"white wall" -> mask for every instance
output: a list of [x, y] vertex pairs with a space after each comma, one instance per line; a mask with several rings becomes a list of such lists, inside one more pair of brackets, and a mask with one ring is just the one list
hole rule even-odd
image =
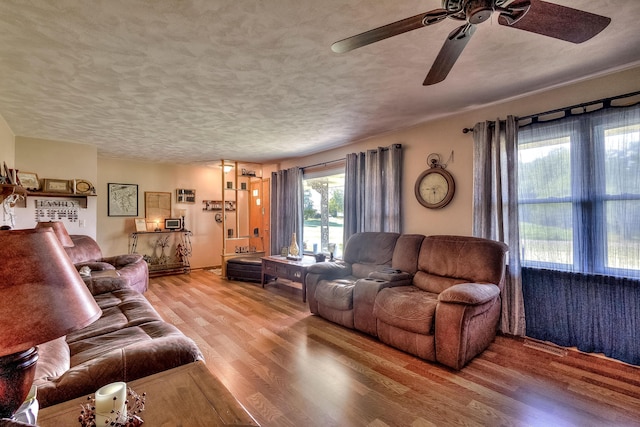
[[[303, 158], [289, 159], [280, 162], [279, 167], [285, 169], [294, 166], [305, 166], [342, 158], [348, 153], [399, 143], [403, 144], [403, 202], [401, 208], [405, 233], [438, 234], [457, 234], [470, 235], [472, 230], [472, 208], [473, 186], [472, 178], [473, 142], [471, 133], [463, 134], [462, 129], [484, 120], [504, 119], [507, 115], [524, 116], [640, 90], [640, 67], [555, 89], [552, 89], [509, 101], [425, 123], [406, 129], [391, 132], [339, 148]], [[422, 171], [428, 168], [426, 160], [430, 153], [439, 153], [444, 163], [453, 151], [455, 156], [447, 169], [455, 178], [456, 192], [451, 204], [439, 210], [430, 210], [419, 204], [414, 195], [415, 181]], [[428, 88], [424, 88], [425, 94], [428, 97]]]
[[9, 168], [14, 168], [15, 158], [15, 136], [10, 128], [2, 116], [0, 114], [0, 167], [4, 161]]
[[[348, 153], [398, 143], [404, 146], [403, 183], [403, 204], [399, 208], [403, 212], [404, 232], [429, 234], [450, 233], [467, 235], [471, 233], [473, 183], [472, 178], [473, 143], [471, 134], [463, 134], [461, 129], [473, 126], [476, 122], [505, 117], [509, 114], [522, 116], [639, 90], [640, 71], [638, 67], [556, 89], [549, 90], [444, 118], [353, 143], [346, 142], [343, 147], [303, 158], [283, 160], [263, 167], [264, 176], [268, 178], [273, 170], [295, 166], [304, 166], [342, 158]], [[221, 180], [219, 169], [193, 165], [156, 164], [98, 157], [94, 146], [15, 137], [15, 163], [17, 168], [38, 173], [40, 177], [73, 179], [78, 178], [88, 179], [96, 185], [98, 196], [92, 198], [87, 213], [87, 228], [82, 234], [95, 235], [106, 256], [128, 252], [129, 235], [134, 229], [133, 218], [107, 217], [107, 182], [139, 184], [139, 217], [144, 217], [144, 191], [168, 191], [172, 193], [173, 212], [176, 216], [175, 188], [196, 188], [196, 205], [180, 205], [187, 210], [186, 226], [194, 232], [192, 267], [220, 265], [221, 243], [221, 227], [215, 222], [212, 212], [202, 212], [202, 199], [220, 200]], [[446, 162], [452, 150], [454, 157], [448, 168], [456, 180], [456, 195], [448, 206], [440, 210], [428, 210], [417, 202], [414, 195], [414, 183], [419, 174], [427, 168], [426, 157], [431, 153], [439, 153]], [[11, 160], [12, 132], [0, 121], [0, 146]], [[20, 213], [21, 224], [31, 228], [35, 223], [33, 215]], [[424, 88], [425, 93], [428, 97], [428, 88]]]
[[[15, 146], [16, 168], [22, 171], [27, 171], [36, 173], [40, 179], [62, 179], [66, 180], [81, 179], [87, 180], [95, 185], [98, 176], [97, 165], [97, 148], [91, 145], [22, 137], [18, 136], [15, 140]], [[69, 234], [84, 234], [96, 237], [96, 197], [88, 197], [86, 209], [80, 209], [78, 213], [78, 221], [70, 221], [65, 218], [62, 219]], [[75, 201], [70, 198], [47, 198], [36, 196], [28, 196], [26, 208], [16, 208], [16, 228], [33, 228], [36, 224], [36, 200], [44, 200], [53, 202], [68, 201]]]
[[[214, 219], [214, 211], [202, 211], [202, 200], [221, 200], [221, 170], [215, 167], [160, 164], [99, 157], [98, 162], [99, 176], [97, 185], [98, 193], [98, 227], [97, 240], [105, 254], [119, 254], [128, 252], [129, 236], [135, 230], [134, 217], [109, 217], [107, 213], [108, 206], [107, 193], [108, 183], [138, 184], [138, 218], [145, 218], [145, 202], [144, 193], [149, 191], [160, 192], [171, 192], [172, 208], [172, 215], [177, 218], [179, 209], [186, 209], [185, 226], [194, 234], [191, 238], [193, 255], [190, 260], [192, 267], [197, 268], [221, 265], [221, 255], [222, 228]], [[176, 204], [175, 190], [179, 188], [196, 189], [196, 204]], [[149, 249], [148, 244], [153, 241], [153, 236], [140, 237], [137, 251], [141, 253]]]

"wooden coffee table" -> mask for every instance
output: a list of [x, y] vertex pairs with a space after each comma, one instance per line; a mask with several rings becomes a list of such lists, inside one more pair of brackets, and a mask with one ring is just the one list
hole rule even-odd
[[[223, 384], [210, 373], [203, 362], [196, 362], [129, 382], [128, 386], [139, 394], [146, 393], [145, 409], [140, 416], [144, 421], [143, 426], [191, 426], [195, 427], [224, 426], [260, 426]], [[82, 397], [42, 409], [38, 413], [38, 426], [43, 427], [79, 426], [80, 405], [87, 403], [87, 397]]]
[[315, 263], [315, 259], [311, 257], [302, 257], [300, 261], [290, 260], [282, 256], [268, 256], [261, 258], [262, 262], [262, 273], [261, 284], [263, 288], [269, 277], [286, 279], [295, 282], [300, 282], [302, 285], [302, 300], [306, 303], [306, 286], [305, 279], [307, 268]]

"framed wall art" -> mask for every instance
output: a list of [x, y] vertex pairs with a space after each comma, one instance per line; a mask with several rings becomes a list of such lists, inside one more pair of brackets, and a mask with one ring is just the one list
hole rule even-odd
[[73, 191], [71, 184], [69, 180], [55, 179], [46, 179], [45, 177], [43, 184], [43, 192], [58, 193], [71, 194]]
[[195, 196], [196, 190], [194, 189], [176, 189], [176, 202], [179, 203], [187, 203], [192, 204], [196, 202]]
[[36, 173], [20, 171], [18, 171], [17, 176], [22, 186], [28, 190], [40, 190], [40, 185], [38, 177]]
[[163, 222], [165, 218], [171, 218], [171, 192], [145, 192], [145, 216], [148, 221]]
[[108, 216], [138, 216], [138, 184], [108, 183]]

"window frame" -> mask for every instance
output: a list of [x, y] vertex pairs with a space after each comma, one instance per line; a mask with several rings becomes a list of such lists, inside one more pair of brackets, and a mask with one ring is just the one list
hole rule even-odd
[[[607, 194], [606, 155], [606, 131], [627, 125], [621, 120], [611, 119], [611, 114], [604, 113], [596, 116], [567, 118], [558, 128], [572, 128], [565, 134], [555, 134], [552, 139], [569, 137], [571, 195], [564, 197], [530, 198], [518, 198], [518, 205], [548, 205], [556, 203], [571, 203], [572, 229], [572, 264], [557, 263], [546, 261], [527, 260], [525, 252], [521, 253], [521, 263], [523, 267], [542, 268], [596, 274], [603, 274], [632, 277], [640, 277], [640, 270], [632, 267], [622, 268], [606, 266], [608, 257], [606, 203], [612, 201], [640, 201], [640, 193]], [[546, 139], [526, 137], [527, 129], [518, 131], [518, 148], [531, 144], [538, 144]], [[550, 121], [547, 126], [553, 127], [557, 121]], [[524, 252], [525, 244], [521, 237], [521, 242]], [[522, 228], [522, 222], [519, 217], [518, 224]]]

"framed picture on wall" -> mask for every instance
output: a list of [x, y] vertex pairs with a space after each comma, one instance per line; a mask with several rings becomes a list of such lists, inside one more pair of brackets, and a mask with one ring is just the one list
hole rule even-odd
[[171, 218], [171, 192], [145, 192], [145, 216], [147, 220], [158, 223], [160, 222], [164, 223], [164, 218]]
[[179, 203], [187, 203], [192, 204], [196, 202], [195, 193], [196, 193], [195, 189], [176, 189], [176, 202]]
[[108, 183], [108, 216], [138, 216], [138, 184]]

